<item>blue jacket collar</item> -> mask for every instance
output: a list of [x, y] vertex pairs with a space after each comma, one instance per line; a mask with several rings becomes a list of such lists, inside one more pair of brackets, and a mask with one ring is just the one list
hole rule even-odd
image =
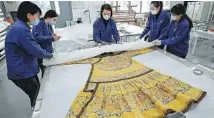
[[163, 9], [162, 12], [161, 10], [158, 18], [157, 21], [158, 19], [158, 21], [163, 19], [165, 16]]
[[45, 26], [46, 25], [48, 24], [45, 23], [45, 19], [41, 19], [40, 22], [41, 20], [41, 24]]
[[27, 23], [21, 20], [17, 20], [16, 22], [17, 22], [24, 25], [25, 27], [26, 25], [26, 28], [30, 30], [31, 28]]
[[111, 21], [111, 17], [107, 23], [106, 28], [105, 27], [104, 21], [101, 16], [99, 19], [99, 21], [101, 25], [102, 31], [105, 31], [108, 27]]

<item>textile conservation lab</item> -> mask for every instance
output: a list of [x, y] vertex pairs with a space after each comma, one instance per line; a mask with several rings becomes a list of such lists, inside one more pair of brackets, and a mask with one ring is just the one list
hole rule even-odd
[[214, 96], [212, 93], [214, 90], [214, 42], [213, 38], [214, 24], [213, 26], [214, 5], [214, 1], [111, 1], [0, 1], [0, 95], [0, 118], [205, 118], [210, 118], [214, 117], [213, 113], [214, 107]]

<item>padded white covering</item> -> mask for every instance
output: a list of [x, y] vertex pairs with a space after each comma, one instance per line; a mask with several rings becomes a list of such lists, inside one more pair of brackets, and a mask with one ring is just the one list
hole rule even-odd
[[7, 28], [10, 24], [4, 21], [0, 21], [0, 31], [2, 31]]
[[63, 52], [62, 46], [61, 49], [62, 52], [55, 53], [53, 58], [49, 59], [44, 59], [43, 62], [44, 65], [47, 66], [61, 64], [67, 62], [76, 61], [93, 57], [99, 55], [103, 53], [110, 52], [117, 52], [121, 51], [136, 50], [138, 49], [151, 47], [154, 45], [151, 43], [149, 43], [142, 40], [138, 41], [135, 41], [130, 43], [118, 44], [107, 45], [99, 47], [89, 48], [85, 49], [77, 50], [70, 52], [66, 52], [66, 51], [68, 47], [65, 47], [66, 50]]
[[89, 45], [91, 44], [88, 44], [88, 42], [82, 41], [83, 42], [79, 42], [76, 40], [60, 40], [53, 43], [54, 48], [54, 52], [56, 53], [65, 52], [71, 52], [75, 50], [78, 50], [93, 47]]
[[1, 41], [0, 44], [0, 50], [3, 49], [4, 49], [5, 45], [5, 41]]

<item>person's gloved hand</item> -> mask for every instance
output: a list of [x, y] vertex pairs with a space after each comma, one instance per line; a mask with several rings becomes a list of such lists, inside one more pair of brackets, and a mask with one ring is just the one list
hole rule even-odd
[[55, 52], [50, 54], [52, 54], [52, 57], [48, 58], [44, 58], [43, 61], [44, 59], [49, 60], [53, 58], [55, 58], [56, 54]]
[[101, 43], [97, 43], [97, 47], [101, 47], [103, 45]]
[[155, 39], [157, 40], [152, 41], [153, 46], [154, 45], [159, 46], [161, 45], [161, 40]]

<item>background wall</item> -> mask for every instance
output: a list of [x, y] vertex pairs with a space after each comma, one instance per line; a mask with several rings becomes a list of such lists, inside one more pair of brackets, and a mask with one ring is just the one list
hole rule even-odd
[[104, 5], [104, 1], [72, 1], [72, 5], [73, 19], [75, 22], [77, 19], [78, 18], [82, 18], [84, 24], [85, 23], [94, 23], [94, 22], [99, 16], [100, 9], [102, 5], [103, 3]]
[[[61, 28], [66, 26], [66, 21], [71, 21], [73, 20], [73, 16], [72, 9], [71, 1], [59, 1], [59, 5], [60, 13], [58, 19], [57, 18], [56, 28]], [[56, 10], [56, 7], [54, 1], [51, 1], [50, 3], [51, 9]]]

